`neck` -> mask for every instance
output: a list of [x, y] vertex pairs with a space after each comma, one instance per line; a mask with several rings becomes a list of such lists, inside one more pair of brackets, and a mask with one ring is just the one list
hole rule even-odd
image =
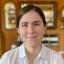
[[25, 45], [26, 52], [28, 55], [32, 55], [33, 56], [38, 55], [39, 51], [40, 52], [42, 45], [40, 43], [40, 45], [32, 47], [30, 46]]
[[33, 47], [25, 45], [26, 54], [27, 54], [28, 63], [31, 64], [32, 63], [33, 64], [35, 59], [36, 59], [41, 49], [42, 45], [40, 44], [37, 46], [31, 46]]

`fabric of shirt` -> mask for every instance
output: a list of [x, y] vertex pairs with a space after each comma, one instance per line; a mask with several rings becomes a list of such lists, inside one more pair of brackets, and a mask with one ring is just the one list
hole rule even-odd
[[[27, 62], [27, 58], [25, 48], [23, 43], [22, 45], [16, 48], [9, 51], [4, 54], [0, 60], [0, 64], [29, 64]], [[37, 57], [34, 61], [34, 64], [64, 64], [64, 60], [63, 60], [61, 55], [58, 53], [48, 48], [43, 45], [42, 46], [41, 51], [39, 53]]]

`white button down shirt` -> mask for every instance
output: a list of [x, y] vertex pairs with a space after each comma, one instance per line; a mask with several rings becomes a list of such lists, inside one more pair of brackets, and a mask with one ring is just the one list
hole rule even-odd
[[[24, 45], [23, 43], [21, 46], [17, 47], [17, 48], [12, 50], [5, 53], [0, 60], [0, 64], [27, 64], [27, 58]], [[64, 61], [60, 55], [54, 51], [49, 49], [50, 48], [46, 48], [46, 47], [42, 45], [42, 48], [38, 56], [34, 61], [34, 64], [64, 64]]]

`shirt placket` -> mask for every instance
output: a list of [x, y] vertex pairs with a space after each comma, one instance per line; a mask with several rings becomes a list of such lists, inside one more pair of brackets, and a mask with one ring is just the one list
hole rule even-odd
[[21, 59], [20, 64], [27, 64], [27, 60], [28, 59], [25, 58]]
[[48, 60], [38, 59], [35, 61], [34, 60], [34, 64], [48, 64], [47, 61]]

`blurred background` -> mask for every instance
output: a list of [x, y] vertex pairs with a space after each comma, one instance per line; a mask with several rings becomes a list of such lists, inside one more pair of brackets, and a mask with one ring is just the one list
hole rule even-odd
[[20, 8], [21, 8], [27, 4], [29, 3], [33, 3], [35, 5], [39, 6], [43, 11], [45, 15], [45, 18], [47, 23], [47, 27], [46, 34], [45, 34], [43, 39], [42, 40], [42, 41], [44, 44], [46, 46], [53, 49], [53, 50], [63, 53], [64, 51], [64, 0], [59, 1], [61, 0], [0, 0], [0, 56], [1, 58], [2, 54], [11, 49], [16, 48], [16, 47], [21, 45], [22, 41], [21, 43], [20, 38], [18, 34], [17, 35], [16, 26], [16, 16]]

